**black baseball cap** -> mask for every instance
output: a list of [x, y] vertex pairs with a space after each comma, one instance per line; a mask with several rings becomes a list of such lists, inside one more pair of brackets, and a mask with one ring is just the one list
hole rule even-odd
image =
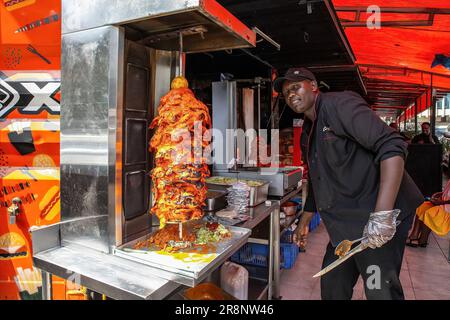
[[283, 84], [285, 80], [294, 81], [300, 81], [307, 80], [316, 81], [316, 79], [314, 75], [311, 71], [306, 68], [302, 67], [297, 67], [299, 68], [291, 68], [287, 70], [284, 76], [281, 76], [275, 79], [273, 86], [275, 91], [281, 93]]

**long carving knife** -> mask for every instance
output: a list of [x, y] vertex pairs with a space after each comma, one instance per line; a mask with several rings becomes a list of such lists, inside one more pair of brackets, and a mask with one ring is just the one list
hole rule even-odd
[[[332, 270], [347, 260], [354, 255], [368, 248], [367, 242], [362, 241], [358, 246], [357, 246], [335, 261], [328, 266], [323, 269], [318, 273], [313, 276], [314, 278], [317, 277], [321, 276]], [[396, 223], [397, 228], [401, 222], [401, 220], [397, 220]], [[364, 239], [367, 237], [365, 237], [354, 241], [359, 241]], [[397, 214], [397, 216], [400, 211], [399, 209]]]
[[347, 254], [340, 258], [335, 261], [329, 265], [313, 276], [315, 279], [315, 277], [319, 277], [327, 273], [335, 268], [340, 265], [354, 255], [368, 248], [366, 244], [360, 243], [360, 244], [348, 252]]

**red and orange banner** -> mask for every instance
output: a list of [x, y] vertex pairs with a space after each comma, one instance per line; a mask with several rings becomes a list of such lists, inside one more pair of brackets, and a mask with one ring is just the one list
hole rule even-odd
[[[0, 7], [0, 192], [0, 299], [42, 299], [42, 287], [40, 271], [33, 267], [31, 252], [31, 240], [29, 230], [31, 226], [40, 226], [58, 222], [60, 218], [59, 150], [60, 134], [59, 126], [60, 110], [60, 86], [61, 4], [60, 0], [1, 0]], [[54, 299], [65, 299], [66, 282], [54, 279]], [[11, 222], [8, 213], [14, 198], [20, 198], [22, 203], [15, 221]]]

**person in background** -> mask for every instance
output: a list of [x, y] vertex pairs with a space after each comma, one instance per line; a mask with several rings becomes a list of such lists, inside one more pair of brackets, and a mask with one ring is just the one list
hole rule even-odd
[[439, 140], [438, 140], [437, 136], [431, 134], [431, 126], [429, 122], [423, 122], [421, 126], [422, 130], [421, 134], [415, 136], [412, 140], [412, 144], [439, 144]]
[[400, 132], [398, 125], [396, 122], [393, 122], [389, 124], [389, 126], [398, 132]]
[[401, 132], [399, 128], [397, 123], [395, 122], [393, 122], [388, 125], [392, 128], [397, 132], [404, 138], [406, 142], [411, 143], [411, 139], [403, 132]]
[[442, 192], [434, 194], [429, 201], [425, 201], [416, 211], [416, 217], [413, 229], [408, 239], [407, 245], [411, 247], [427, 247], [428, 243], [428, 238], [431, 231], [435, 232], [439, 236], [446, 236], [450, 229], [450, 179]]
[[[348, 259], [341, 265], [321, 277], [321, 299], [343, 300], [352, 299], [353, 289], [360, 276], [364, 279], [366, 299], [405, 299], [399, 276], [401, 268], [406, 240], [417, 208], [423, 201], [423, 197], [416, 185], [404, 170], [404, 160], [407, 154], [407, 144], [399, 134], [387, 126], [370, 108], [365, 100], [358, 94], [350, 91], [321, 93], [315, 75], [307, 68], [290, 68], [285, 75], [274, 80], [274, 89], [284, 96], [287, 105], [294, 111], [305, 115], [301, 139], [301, 149], [308, 168], [309, 192], [305, 207], [309, 200], [313, 209], [317, 209], [330, 237], [330, 242], [327, 246], [322, 266], [325, 267], [338, 259], [335, 253], [336, 246], [344, 239], [353, 240], [366, 236], [362, 243], [370, 248]], [[372, 289], [368, 284], [370, 266], [375, 265], [380, 269], [380, 288]], [[303, 232], [301, 222], [294, 235], [296, 242], [303, 237]], [[397, 228], [396, 221], [401, 221]]]

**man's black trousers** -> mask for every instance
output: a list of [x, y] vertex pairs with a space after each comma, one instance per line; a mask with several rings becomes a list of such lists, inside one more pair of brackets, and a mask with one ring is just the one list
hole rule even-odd
[[[323, 300], [351, 300], [353, 293], [353, 288], [361, 274], [364, 284], [366, 299], [381, 300], [403, 300], [404, 296], [402, 286], [399, 278], [407, 236], [413, 220], [414, 215], [410, 215], [401, 222], [393, 239], [380, 248], [374, 249], [369, 248], [362, 252], [357, 254], [334, 269], [321, 277], [321, 295]], [[322, 267], [324, 268], [337, 259], [337, 257], [334, 253], [335, 248], [329, 242], [324, 258]]]

